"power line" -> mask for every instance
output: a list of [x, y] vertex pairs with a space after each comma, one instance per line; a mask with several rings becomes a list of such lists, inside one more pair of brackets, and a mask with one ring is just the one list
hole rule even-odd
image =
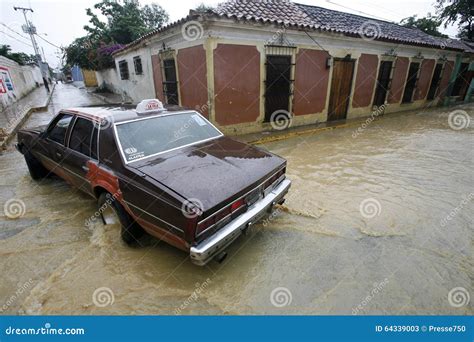
[[0, 31], [2, 33], [19, 42], [29, 46], [32, 47], [33, 47], [32, 45], [23, 41], [22, 41], [11, 35], [10, 35], [7, 33], [3, 31]]
[[3, 23], [0, 23], [0, 24], [16, 34], [24, 39], [29, 40], [29, 38], [24, 36], [11, 28], [7, 25]]
[[389, 22], [393, 22], [393, 20], [391, 20], [381, 17], [365, 12], [359, 10], [346, 6], [339, 4], [330, 0], [326, 0], [326, 2], [343, 8], [362, 14], [366, 16], [373, 17], [373, 18]]
[[52, 43], [41, 36], [37, 34], [35, 34], [35, 35], [47, 43], [59, 49], [60, 49], [62, 48]]

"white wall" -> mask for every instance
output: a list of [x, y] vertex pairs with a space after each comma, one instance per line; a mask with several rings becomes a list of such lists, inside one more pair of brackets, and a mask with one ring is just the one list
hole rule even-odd
[[[43, 84], [40, 68], [36, 66], [22, 66], [14, 61], [0, 55], [0, 79], [6, 87], [7, 78], [11, 78], [11, 82], [13, 89], [6, 89], [4, 94], [0, 88], [0, 110], [17, 101], [26, 95], [39, 85]], [[7, 88], [5, 87], [0, 87], [1, 88]]]
[[[124, 95], [132, 99], [133, 103], [137, 103], [144, 99], [155, 98], [155, 92], [153, 80], [153, 74], [150, 49], [146, 47], [125, 53], [115, 58], [117, 83], [120, 90]], [[128, 62], [129, 80], [121, 80], [119, 73], [119, 62], [125, 60]], [[135, 73], [133, 59], [136, 55], [141, 57], [143, 73], [139, 75]]]
[[119, 78], [117, 70], [114, 68], [108, 68], [110, 69], [106, 69], [99, 71], [95, 71], [98, 84], [99, 87], [105, 87], [114, 93], [118, 94], [122, 94], [122, 92], [119, 86]]

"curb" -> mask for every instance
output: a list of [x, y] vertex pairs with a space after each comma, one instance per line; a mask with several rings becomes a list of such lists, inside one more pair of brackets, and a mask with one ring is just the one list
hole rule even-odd
[[47, 110], [48, 107], [55, 89], [55, 83], [53, 86], [48, 96], [42, 106], [34, 107], [30, 107], [23, 116], [16, 124], [14, 128], [9, 132], [8, 131], [4, 139], [0, 143], [0, 151], [5, 150], [8, 145], [14, 137], [23, 124], [28, 120], [32, 113]]
[[319, 127], [290, 132], [283, 134], [265, 137], [258, 139], [245, 141], [249, 144], [257, 145], [272, 142], [283, 140], [303, 135], [322, 132], [341, 128], [345, 128], [360, 125], [362, 121], [346, 123], [335, 124], [332, 126]]

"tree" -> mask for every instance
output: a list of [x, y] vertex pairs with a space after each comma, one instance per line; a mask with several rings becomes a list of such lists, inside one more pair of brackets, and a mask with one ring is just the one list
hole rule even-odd
[[36, 63], [36, 59], [35, 56], [26, 54], [27, 53], [19, 52], [11, 52], [11, 46], [7, 45], [0, 44], [0, 55], [10, 59], [16, 62], [21, 65], [31, 64]]
[[160, 5], [153, 3], [149, 5], [145, 5], [142, 9], [142, 18], [145, 24], [148, 29], [154, 29], [162, 27], [170, 19], [167, 13]]
[[[99, 70], [115, 66], [113, 59], [110, 55], [118, 49], [122, 48], [124, 44], [128, 44], [151, 30], [161, 27], [168, 21], [168, 15], [162, 7], [156, 4], [145, 5], [143, 8], [137, 0], [125, 0], [121, 2], [110, 0], [104, 0], [94, 5], [93, 9], [87, 8], [86, 12], [89, 17], [89, 24], [83, 27], [89, 33], [85, 36], [76, 39], [65, 49], [66, 61], [69, 65], [78, 65], [82, 68], [95, 70]], [[106, 20], [100, 20], [103, 16]]]
[[448, 36], [439, 32], [438, 28], [442, 25], [442, 20], [428, 13], [428, 17], [419, 18], [415, 15], [402, 19], [400, 23], [403, 27], [416, 28], [432, 36], [448, 38]]
[[442, 22], [444, 22], [444, 26], [447, 27], [447, 25], [457, 23], [459, 30], [458, 37], [464, 39], [471, 41], [474, 41], [474, 2], [471, 0], [437, 0], [436, 5], [437, 13]]
[[194, 10], [197, 12], [204, 13], [210, 10], [215, 9], [211, 6], [205, 5], [204, 3], [200, 3]]

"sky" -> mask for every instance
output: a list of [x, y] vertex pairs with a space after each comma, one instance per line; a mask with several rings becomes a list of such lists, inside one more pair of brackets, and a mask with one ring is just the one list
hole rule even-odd
[[[0, 44], [9, 44], [14, 52], [34, 53], [29, 36], [24, 33], [21, 27], [24, 23], [23, 12], [14, 10], [12, 6], [30, 7], [35, 11], [28, 14], [28, 19], [32, 21], [37, 29], [37, 33], [42, 38], [36, 38], [38, 43], [51, 67], [55, 68], [60, 65], [61, 55], [56, 46], [67, 46], [76, 38], [87, 34], [83, 28], [88, 22], [88, 17], [86, 13], [86, 8], [91, 8], [98, 0], [0, 0]], [[301, 0], [297, 3], [319, 6], [340, 11], [397, 22], [404, 18], [415, 14], [419, 17], [427, 16], [428, 12], [435, 13], [434, 4], [435, 0]], [[141, 0], [140, 4], [158, 3], [170, 14], [170, 21], [174, 21], [186, 16], [190, 8], [196, 8], [200, 3], [215, 6], [223, 0]], [[456, 34], [456, 27], [451, 26], [446, 29], [440, 27], [442, 32], [453, 38]]]

